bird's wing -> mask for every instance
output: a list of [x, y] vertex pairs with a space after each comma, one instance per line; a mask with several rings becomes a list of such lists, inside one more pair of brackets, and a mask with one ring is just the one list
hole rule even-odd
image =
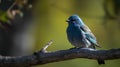
[[96, 40], [96, 36], [95, 38], [94, 34], [92, 34], [92, 33], [88, 26], [84, 25], [80, 26], [80, 27], [85, 33], [89, 34], [90, 37]]
[[97, 42], [96, 38], [95, 38], [88, 33], [85, 33], [86, 39], [91, 42], [93, 46], [95, 46], [100, 47], [98, 43]]
[[92, 43], [94, 45], [98, 47], [100, 47], [97, 43], [96, 37], [94, 35], [88, 27], [89, 26], [84, 25], [80, 27], [85, 33], [86, 39]]

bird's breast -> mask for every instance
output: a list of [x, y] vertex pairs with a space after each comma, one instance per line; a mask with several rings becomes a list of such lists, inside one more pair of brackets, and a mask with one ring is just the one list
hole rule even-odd
[[78, 27], [78, 29], [72, 26], [68, 26], [67, 31], [67, 35], [69, 42], [73, 45], [77, 47], [84, 47], [83, 37], [82, 33]]

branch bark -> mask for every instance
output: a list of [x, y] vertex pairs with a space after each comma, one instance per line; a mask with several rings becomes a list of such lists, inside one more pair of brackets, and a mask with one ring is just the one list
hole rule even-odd
[[61, 61], [73, 59], [78, 58], [84, 58], [96, 60], [99, 59], [110, 60], [115, 59], [119, 59], [120, 57], [120, 48], [118, 49], [102, 50], [96, 50], [88, 48], [74, 48], [65, 50], [61, 50], [52, 52], [47, 52], [46, 50], [49, 45], [53, 43], [52, 42], [51, 40], [50, 43], [49, 41], [45, 47], [44, 47], [39, 51], [27, 56], [12, 57], [6, 56], [0, 56], [0, 67], [27, 67], [36, 65], [40, 65], [49, 63]]

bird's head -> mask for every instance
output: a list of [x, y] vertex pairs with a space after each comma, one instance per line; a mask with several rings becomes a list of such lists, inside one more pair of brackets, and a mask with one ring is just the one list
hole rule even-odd
[[77, 15], [73, 15], [69, 17], [68, 20], [65, 21], [69, 23], [69, 24], [73, 24], [73, 23], [82, 25], [83, 24], [84, 24], [80, 17]]

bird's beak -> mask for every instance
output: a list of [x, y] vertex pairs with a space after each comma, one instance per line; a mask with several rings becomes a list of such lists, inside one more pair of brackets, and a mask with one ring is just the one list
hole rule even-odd
[[66, 22], [70, 22], [70, 20], [66, 20]]

